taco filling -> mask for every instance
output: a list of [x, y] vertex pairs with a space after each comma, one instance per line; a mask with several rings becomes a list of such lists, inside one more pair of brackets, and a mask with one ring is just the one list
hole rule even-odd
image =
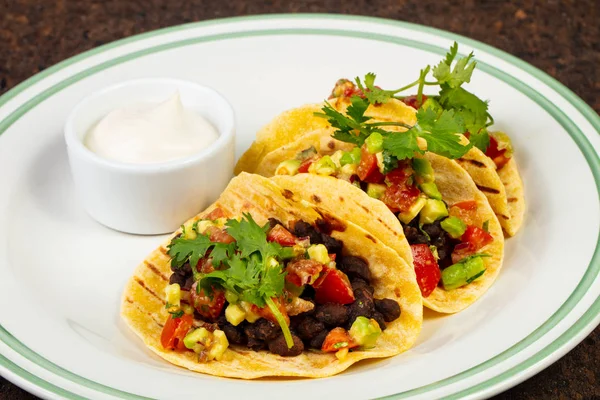
[[495, 239], [487, 230], [487, 224], [478, 214], [476, 201], [464, 201], [454, 204], [446, 204], [436, 185], [433, 168], [426, 158], [416, 158], [401, 160], [389, 158], [382, 148], [382, 136], [378, 133], [372, 133], [360, 148], [356, 147], [350, 151], [337, 151], [330, 155], [321, 156], [311, 148], [299, 153], [295, 159], [283, 161], [276, 169], [276, 175], [294, 175], [300, 173], [310, 173], [323, 176], [332, 176], [349, 182], [385, 204], [399, 219], [411, 248], [417, 280], [423, 296], [428, 297], [436, 287], [451, 290], [467, 285], [485, 274], [485, 267], [482, 257], [487, 257], [479, 251]]
[[243, 346], [255, 351], [266, 350], [277, 355], [291, 357], [300, 355], [304, 350], [311, 349], [334, 353], [341, 359], [354, 350], [366, 350], [374, 347], [386, 324], [399, 318], [401, 313], [399, 304], [394, 299], [374, 299], [370, 267], [364, 259], [343, 254], [344, 243], [330, 235], [333, 226], [319, 219], [314, 226], [302, 220], [296, 221], [287, 227], [273, 217], [263, 226], [258, 225], [249, 213], [238, 219], [227, 219], [218, 207], [204, 219], [184, 226], [181, 234], [173, 238], [168, 246], [172, 272], [166, 291], [166, 306], [170, 315], [162, 331], [161, 342], [164, 349], [197, 353], [200, 362], [222, 359], [229, 345]]

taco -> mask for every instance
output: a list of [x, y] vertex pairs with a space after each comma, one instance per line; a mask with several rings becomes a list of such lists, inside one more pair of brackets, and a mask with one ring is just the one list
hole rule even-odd
[[268, 179], [256, 175], [242, 174], [232, 180], [219, 199], [205, 211], [188, 221], [139, 266], [125, 288], [122, 305], [122, 317], [152, 351], [173, 364], [206, 374], [247, 379], [271, 376], [325, 377], [341, 372], [359, 360], [392, 356], [411, 348], [419, 334], [422, 321], [422, 301], [413, 269], [378, 239], [351, 222], [342, 220], [326, 210], [303, 201], [297, 191], [281, 188]]
[[[438, 312], [451, 313], [463, 310], [483, 295], [495, 280], [502, 265], [504, 241], [501, 227], [485, 196], [480, 192], [466, 172], [456, 162], [432, 153], [398, 163], [397, 167], [382, 175], [377, 164], [380, 153], [370, 154], [366, 146], [348, 151], [333, 149], [331, 155], [314, 154], [303, 160], [286, 159], [292, 152], [306, 145], [302, 137], [292, 145], [269, 154], [256, 171], [271, 177], [277, 185], [300, 194], [303, 199], [362, 227], [393, 249], [407, 262], [413, 262], [425, 306]], [[314, 153], [306, 150], [297, 153], [301, 157]], [[267, 169], [266, 164], [276, 167]], [[324, 136], [330, 133], [321, 131]]]

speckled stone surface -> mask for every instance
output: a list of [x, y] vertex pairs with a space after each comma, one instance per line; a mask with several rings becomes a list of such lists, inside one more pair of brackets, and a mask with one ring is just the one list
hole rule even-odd
[[[0, 0], [0, 95], [36, 73], [60, 61], [94, 47], [131, 35], [173, 25], [216, 18], [267, 13], [308, 12], [326, 12], [375, 16], [408, 21], [444, 29], [476, 39], [504, 50], [542, 69], [573, 90], [598, 112], [600, 111], [600, 0], [502, 1], [498, 0], [462, 1], [452, 0], [322, 1], [269, 1], [137, 0], [19, 0]], [[600, 327], [567, 355], [546, 370], [494, 399], [600, 399]], [[0, 378], [0, 399], [11, 400], [36, 398]]]

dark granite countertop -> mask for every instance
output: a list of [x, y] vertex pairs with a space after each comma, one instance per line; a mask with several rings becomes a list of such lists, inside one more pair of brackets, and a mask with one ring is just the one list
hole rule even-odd
[[[173, 25], [216, 18], [267, 13], [306, 12], [326, 12], [375, 16], [408, 21], [444, 29], [476, 39], [504, 50], [542, 69], [573, 90], [598, 112], [600, 111], [600, 2], [596, 0], [501, 1], [497, 0], [440, 1], [430, 0], [367, 0], [345, 1], [336, 0], [256, 1], [233, 0], [225, 2], [194, 0], [70, 0], [37, 1], [33, 0], [0, 0], [0, 95], [36, 73], [60, 61], [94, 47], [131, 35]], [[600, 399], [600, 328], [599, 327], [567, 355], [539, 374], [494, 399]], [[35, 398], [0, 377], [0, 399], [27, 399]]]

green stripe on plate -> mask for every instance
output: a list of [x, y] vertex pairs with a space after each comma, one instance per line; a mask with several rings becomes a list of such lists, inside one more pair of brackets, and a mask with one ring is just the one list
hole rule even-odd
[[[43, 79], [80, 61], [111, 49], [148, 38], [197, 27], [257, 20], [319, 18], [362, 21], [396, 26], [429, 33], [455, 40], [503, 59], [520, 68], [549, 86], [571, 103], [600, 133], [600, 119], [594, 111], [564, 86], [533, 66], [492, 47], [461, 36], [413, 24], [366, 17], [318, 15], [281, 15], [242, 17], [188, 24], [135, 36], [100, 47], [64, 61], [24, 82], [0, 98], [0, 106]], [[0, 134], [6, 131], [10, 126], [34, 107], [63, 89], [83, 79], [108, 68], [153, 53], [197, 43], [246, 37], [276, 35], [320, 35], [352, 37], [399, 44], [443, 55], [446, 49], [412, 40], [385, 35], [364, 32], [318, 29], [274, 29], [238, 32], [188, 39], [156, 46], [113, 59], [80, 72], [56, 84], [23, 104], [0, 123]], [[542, 337], [566, 316], [577, 304], [588, 290], [600, 270], [598, 246], [596, 247], [593, 258], [579, 284], [564, 304], [545, 322], [531, 334], [506, 351], [468, 370], [453, 376], [425, 386], [393, 395], [388, 398], [403, 398], [436, 390], [470, 377], [512, 357]], [[527, 96], [543, 108], [558, 121], [574, 140], [589, 164], [598, 188], [600, 180], [600, 160], [584, 134], [567, 115], [546, 98], [524, 83], [490, 65], [479, 62], [479, 68], [503, 81]], [[574, 325], [555, 341], [529, 359], [497, 376], [452, 396], [462, 396], [481, 392], [499, 384], [544, 360], [564, 346], [576, 335], [589, 328], [600, 313], [600, 299], [596, 301]], [[142, 397], [103, 385], [70, 372], [35, 353], [14, 337], [0, 325], [0, 339], [20, 355], [53, 373], [83, 386], [103, 393], [130, 399], [144, 399]], [[15, 374], [35, 385], [58, 394], [55, 389], [65, 391], [26, 372], [2, 356], [0, 364]]]

